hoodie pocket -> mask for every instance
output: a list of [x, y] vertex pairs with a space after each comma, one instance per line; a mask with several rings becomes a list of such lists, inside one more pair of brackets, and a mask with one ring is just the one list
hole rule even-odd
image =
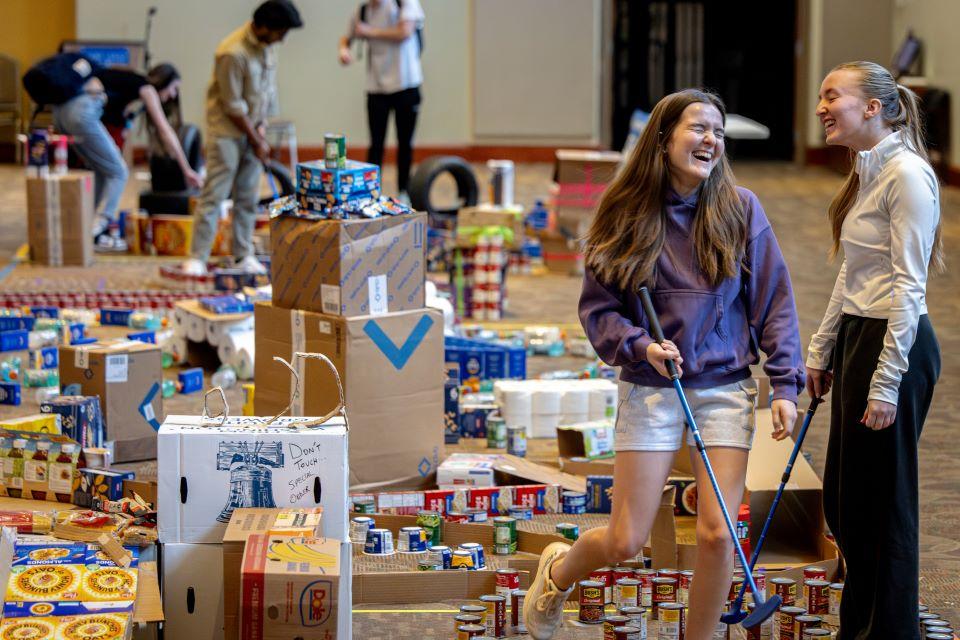
[[723, 367], [730, 357], [728, 344], [722, 321], [723, 317], [722, 297], [718, 294], [695, 290], [655, 290], [653, 300], [666, 339], [673, 341], [679, 349], [684, 361], [682, 366], [686, 375], [697, 375], [715, 367]]

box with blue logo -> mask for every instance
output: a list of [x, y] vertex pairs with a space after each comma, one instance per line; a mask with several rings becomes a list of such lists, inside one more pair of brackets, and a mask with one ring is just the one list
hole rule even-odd
[[282, 216], [271, 219], [272, 269], [272, 303], [279, 307], [350, 317], [422, 309], [425, 303], [425, 260], [426, 214], [419, 212], [395, 216], [382, 216], [374, 219], [310, 220], [289, 216]]
[[20, 330], [32, 330], [36, 320], [36, 318], [32, 316], [0, 316], [0, 332]]
[[450, 336], [445, 336], [445, 361], [450, 362], [458, 362], [460, 366], [460, 375], [462, 380], [476, 379], [483, 380], [512, 379], [522, 380], [526, 378], [526, 352], [524, 348], [473, 339]]
[[588, 475], [586, 478], [587, 496], [587, 513], [610, 513], [612, 508], [613, 482], [613, 476]]
[[327, 207], [362, 200], [379, 198], [381, 189], [380, 172], [379, 166], [362, 162], [347, 160], [345, 169], [331, 169], [326, 167], [323, 160], [319, 160], [297, 164], [297, 195], [301, 208], [321, 212]]
[[0, 404], [12, 405], [17, 406], [21, 404], [21, 385], [18, 383], [14, 383], [0, 382]]
[[0, 351], [16, 351], [28, 349], [29, 341], [29, 331], [22, 329], [16, 330], [4, 331], [0, 332]]
[[103, 443], [103, 419], [100, 407], [100, 401], [98, 396], [75, 396], [61, 395], [45, 401], [40, 404], [40, 412], [44, 414], [53, 414], [59, 416], [64, 434], [80, 443], [82, 447], [100, 447]]

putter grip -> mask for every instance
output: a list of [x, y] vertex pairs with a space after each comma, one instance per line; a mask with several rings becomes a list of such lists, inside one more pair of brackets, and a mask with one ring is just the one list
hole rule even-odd
[[[647, 287], [641, 287], [639, 291], [642, 305], [650, 327], [651, 335], [658, 344], [663, 342], [665, 338], [655, 310]], [[666, 360], [665, 365], [672, 378], [679, 378], [674, 360]]]

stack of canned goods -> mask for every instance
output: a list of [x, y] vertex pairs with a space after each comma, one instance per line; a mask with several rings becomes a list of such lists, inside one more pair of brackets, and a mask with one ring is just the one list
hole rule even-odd
[[516, 518], [505, 516], [501, 516], [493, 518], [494, 532], [494, 553], [497, 555], [511, 555], [516, 553], [518, 536], [517, 531], [517, 522]]
[[585, 492], [580, 492], [566, 490], [562, 492], [562, 512], [565, 514], [582, 514], [586, 513], [587, 495]]
[[955, 632], [950, 622], [940, 617], [936, 614], [932, 612], [924, 605], [920, 605], [918, 614], [921, 636], [924, 640], [954, 640]]

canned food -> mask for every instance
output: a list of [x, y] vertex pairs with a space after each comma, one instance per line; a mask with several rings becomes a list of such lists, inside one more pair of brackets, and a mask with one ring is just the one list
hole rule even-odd
[[482, 545], [478, 543], [468, 542], [469, 543], [464, 543], [459, 546], [459, 550], [468, 551], [472, 556], [474, 564], [474, 568], [479, 569], [486, 568], [484, 552]]
[[[757, 625], [746, 630], [748, 640], [769, 640], [773, 637], [775, 624], [774, 623], [776, 615], [773, 615], [764, 620], [761, 624]], [[755, 603], [750, 602], [747, 607], [749, 613], [753, 612], [755, 608]]]
[[486, 632], [486, 627], [478, 624], [468, 624], [464, 625], [460, 625], [457, 630], [457, 636], [458, 640], [467, 640], [481, 636]]
[[795, 624], [796, 628], [795, 637], [802, 638], [806, 630], [821, 628], [823, 620], [820, 616], [812, 615], [798, 615], [795, 620]]
[[604, 588], [604, 603], [608, 604], [612, 603], [613, 571], [612, 567], [603, 567], [593, 571], [589, 575], [589, 580], [600, 582]]
[[621, 626], [613, 629], [613, 632], [615, 640], [641, 640], [641, 631], [639, 628], [632, 626]]
[[393, 539], [391, 530], [383, 529], [373, 528], [368, 531], [368, 535], [365, 544], [364, 553], [372, 555], [389, 555], [394, 553]]
[[343, 169], [346, 165], [346, 157], [345, 136], [340, 134], [331, 134], [329, 133], [324, 135], [324, 164], [327, 169]]
[[350, 535], [351, 542], [356, 543], [365, 543], [370, 529], [374, 528], [375, 522], [372, 518], [364, 516], [356, 517], [351, 520]]
[[727, 601], [735, 601], [744, 582], [745, 578], [739, 575], [734, 575], [731, 581], [731, 585], [728, 594]]
[[685, 627], [685, 610], [682, 604], [674, 602], [663, 602], [658, 607], [659, 632], [658, 637], [662, 640], [681, 640], [683, 637], [683, 631]]
[[470, 523], [470, 516], [466, 513], [462, 511], [448, 511], [445, 516], [445, 518], [448, 522], [457, 523]]
[[[830, 638], [832, 635], [830, 630], [822, 628], [812, 628], [804, 631], [801, 637], [802, 640], [820, 638]], [[952, 635], [947, 639], [952, 640]]]
[[676, 603], [677, 597], [677, 578], [673, 577], [657, 577], [652, 579], [653, 587], [652, 595], [653, 615], [653, 619], [659, 619], [659, 605], [666, 603]]
[[[483, 619], [480, 615], [474, 614], [461, 613], [454, 617], [455, 622], [454, 623], [455, 631], [459, 630], [460, 627], [464, 625], [483, 625]], [[485, 608], [481, 608], [484, 612], [485, 612]]]
[[783, 606], [792, 606], [795, 604], [797, 595], [797, 586], [795, 580], [788, 578], [773, 578], [769, 581], [774, 590], [774, 594], [780, 596]]
[[486, 607], [484, 606], [473, 604], [465, 604], [460, 607], [460, 614], [474, 615], [479, 617], [481, 621], [480, 624], [483, 624], [483, 620], [486, 613]]
[[512, 629], [515, 633], [524, 634], [527, 632], [524, 621], [523, 614], [523, 608], [526, 595], [526, 590], [516, 589], [511, 594], [511, 621]]
[[629, 606], [634, 607], [639, 605], [639, 588], [640, 582], [634, 578], [623, 578], [617, 580], [614, 589], [614, 603], [617, 608]]
[[502, 595], [484, 595], [479, 598], [486, 608], [486, 615], [484, 619], [486, 628], [487, 635], [498, 638], [506, 636], [506, 598]]
[[829, 613], [829, 592], [830, 584], [826, 580], [812, 579], [805, 581], [804, 586], [806, 609], [808, 613], [813, 615]]
[[615, 640], [614, 630], [615, 628], [629, 625], [630, 619], [623, 615], [605, 615], [603, 622], [603, 636], [604, 640]]
[[949, 622], [941, 619], [929, 620], [925, 622], [923, 630], [927, 633], [935, 632], [940, 633], [945, 633], [949, 632], [952, 633], [952, 629]]
[[635, 578], [635, 572], [636, 570], [630, 567], [617, 566], [613, 568], [613, 578], [615, 585], [618, 580], [625, 578]]
[[558, 523], [555, 528], [557, 533], [566, 538], [572, 541], [576, 541], [579, 536], [579, 527], [577, 524], [569, 523]]
[[450, 569], [452, 562], [452, 551], [449, 546], [440, 545], [436, 545], [429, 550], [428, 555], [434, 564], [442, 569]]
[[432, 558], [428, 557], [419, 560], [417, 567], [418, 571], [429, 571], [442, 570], [442, 566], [438, 566]]
[[422, 510], [418, 512], [416, 524], [424, 529], [427, 534], [427, 542], [428, 548], [442, 543], [441, 514], [437, 511]]
[[520, 457], [525, 457], [527, 449], [526, 430], [526, 426], [509, 426], [507, 429], [507, 454], [514, 455]]
[[508, 599], [512, 592], [519, 589], [519, 571], [511, 568], [497, 570], [495, 575], [496, 587], [496, 593]]
[[595, 580], [584, 580], [579, 582], [579, 614], [578, 618], [581, 623], [590, 624], [598, 624], [602, 623], [604, 615], [605, 598], [604, 593], [605, 588], [603, 583]]
[[486, 425], [487, 443], [487, 448], [504, 449], [507, 447], [507, 426], [505, 421], [502, 417], [492, 414], [487, 417]]
[[843, 599], [843, 582], [835, 582], [830, 585], [830, 592], [829, 594], [830, 602], [828, 610], [831, 616], [836, 616], [840, 615], [840, 600]]
[[826, 580], [826, 571], [823, 567], [811, 566], [803, 568], [803, 575], [804, 581], [809, 580]]
[[452, 552], [450, 569], [462, 569], [473, 570], [477, 569], [474, 559], [474, 555], [468, 550], [459, 549]]
[[[766, 594], [767, 586], [766, 574], [762, 571], [757, 570], [752, 573], [752, 576], [756, 585], [758, 592]], [[744, 596], [743, 603], [748, 604], [754, 602], [753, 593], [750, 589], [746, 589]]]
[[509, 516], [519, 520], [533, 520], [533, 509], [526, 507], [512, 507], [508, 509]]
[[405, 553], [424, 553], [427, 549], [427, 536], [425, 531], [421, 527], [415, 526], [410, 527], [402, 527], [398, 533], [398, 543], [397, 545], [398, 551]]
[[517, 522], [515, 518], [507, 516], [501, 516], [493, 518], [494, 534], [494, 553], [498, 555], [508, 555], [516, 553], [517, 547]]
[[647, 634], [647, 612], [645, 608], [641, 606], [629, 606], [625, 607], [621, 607], [618, 611], [619, 614], [628, 618], [630, 626], [641, 628], [641, 638], [646, 638]]
[[777, 640], [794, 640], [797, 636], [797, 618], [805, 613], [804, 609], [796, 606], [782, 606], [777, 614]]
[[488, 521], [488, 514], [487, 510], [478, 508], [469, 508], [464, 511], [468, 518], [468, 523], [482, 523]]
[[582, 514], [586, 512], [587, 495], [585, 492], [569, 491], [562, 491], [562, 512], [566, 514]]
[[677, 590], [677, 601], [686, 606], [689, 604], [689, 592], [694, 573], [688, 570], [686, 571], [681, 571], [679, 575]]
[[656, 577], [656, 571], [652, 569], [637, 569], [635, 573], [636, 577], [641, 583], [640, 606], [650, 609], [652, 608], [652, 602], [653, 578]]

